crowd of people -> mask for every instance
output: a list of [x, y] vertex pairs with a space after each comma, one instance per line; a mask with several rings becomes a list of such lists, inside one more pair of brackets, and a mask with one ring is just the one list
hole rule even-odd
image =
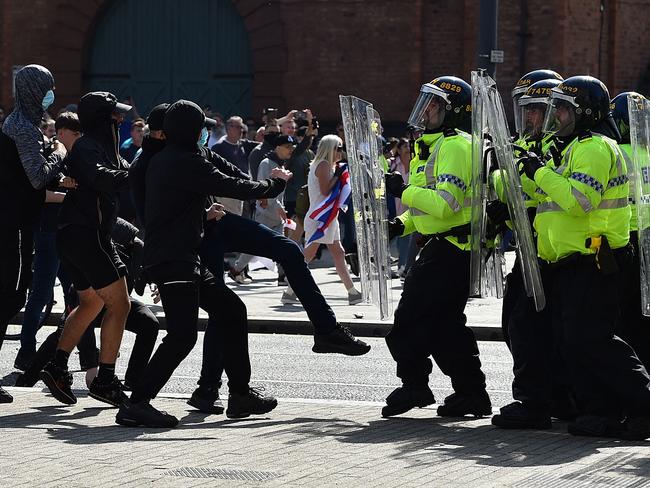
[[[13, 315], [22, 307], [30, 287], [16, 366], [24, 371], [17, 384], [28, 386], [42, 380], [58, 402], [76, 404], [68, 362], [72, 349], [79, 347], [91, 397], [119, 408], [115, 422], [127, 426], [174, 427], [179, 419], [155, 408], [151, 403], [196, 343], [199, 307], [208, 313], [199, 383], [188, 403], [203, 412], [219, 414], [225, 410], [219, 396], [223, 371], [228, 375], [228, 418], [268, 413], [278, 404], [275, 398], [250, 385], [246, 306], [225, 281], [224, 256], [236, 253], [226, 270], [236, 287], [252, 280], [246, 266], [255, 255], [278, 263], [278, 284], [287, 286], [281, 301], [302, 303], [314, 327], [314, 353], [366, 354], [371, 348], [339, 324], [307, 267], [323, 245], [328, 248], [351, 305], [362, 301], [346, 263], [354, 232], [341, 233], [337, 218], [322, 218], [323, 209], [339, 208], [348, 183], [343, 127], [317, 140], [319, 125], [310, 110], [292, 111], [279, 118], [276, 109], [266, 109], [260, 128], [254, 121], [212, 113], [185, 99], [158, 105], [143, 119], [109, 92], [90, 92], [58, 115], [53, 125], [43, 115], [54, 100], [54, 79], [45, 67], [30, 64], [16, 74], [16, 106], [4, 122], [0, 136], [3, 171], [0, 181], [9, 193], [3, 212], [7, 229], [1, 241], [2, 273], [0, 339]], [[640, 95], [626, 92], [612, 99], [604, 83], [588, 75], [563, 78], [552, 70], [537, 70], [523, 76], [513, 90], [516, 135], [513, 142], [529, 219], [535, 238], [546, 303], [540, 312], [527, 294], [520, 257], [507, 277], [501, 327], [514, 362], [513, 401], [491, 418], [495, 427], [517, 429], [549, 429], [554, 419], [568, 420], [571, 434], [636, 439], [650, 438], [650, 327], [641, 312], [637, 225], [632, 178], [628, 97]], [[436, 402], [428, 383], [434, 362], [451, 380], [453, 391], [436, 410], [441, 417], [491, 416], [492, 408], [476, 340], [463, 315], [470, 294], [471, 216], [474, 203], [471, 135], [472, 87], [456, 76], [441, 76], [423, 85], [408, 121], [411, 138], [385, 139], [382, 158], [389, 195], [389, 233], [399, 249], [398, 274], [404, 279], [403, 292], [386, 342], [402, 384], [387, 397], [381, 416], [390, 417]], [[486, 206], [491, 241], [498, 235], [511, 235], [511, 218], [500, 167], [493, 165], [487, 182], [497, 197]], [[57, 275], [66, 292], [66, 321], [36, 350], [35, 332]], [[164, 308], [168, 331], [156, 349], [158, 326], [155, 316], [130, 293], [143, 293], [147, 283]], [[124, 382], [114, 374], [124, 329], [137, 335]], [[100, 327], [100, 349], [95, 346], [94, 326]], [[11, 402], [11, 396], [0, 388], [0, 401]]]
[[[15, 367], [23, 371], [16, 384], [29, 387], [42, 379], [56, 399], [65, 404], [76, 404], [68, 362], [71, 351], [78, 346], [90, 397], [118, 407], [117, 422], [124, 425], [175, 426], [178, 419], [154, 408], [150, 403], [197, 342], [198, 308], [207, 311], [210, 321], [204, 336], [203, 363], [198, 386], [188, 403], [207, 413], [220, 413], [224, 410], [218, 394], [223, 370], [228, 376], [228, 416], [234, 418], [270, 412], [277, 404], [276, 398], [250, 386], [247, 315], [245, 304], [224, 282], [224, 253], [240, 253], [229, 273], [236, 278], [244, 274], [249, 256], [262, 256], [276, 261], [281, 270], [280, 283], [292, 286], [291, 296], [303, 305], [314, 327], [314, 353], [366, 354], [371, 348], [339, 323], [313, 279], [299, 245], [303, 231], [286, 238], [284, 228], [295, 210], [296, 199], [314, 156], [309, 151], [319, 126], [309, 110], [292, 112], [280, 118], [270, 109], [255, 136], [263, 139], [262, 143], [243, 138], [245, 126], [241, 117], [229, 117], [224, 128], [192, 101], [180, 100], [155, 106], [143, 120], [130, 104], [119, 102], [111, 92], [91, 92], [59, 113], [53, 121], [45, 114], [54, 101], [54, 78], [44, 66], [28, 65], [17, 72], [15, 108], [3, 123], [0, 144], [2, 155], [2, 183], [12, 190], [3, 212], [9, 231], [2, 236], [3, 252], [0, 337], [4, 338], [8, 323], [24, 304], [30, 288]], [[57, 275], [65, 292], [66, 310], [64, 323], [36, 349], [36, 337], [42, 309], [52, 300], [52, 289]], [[158, 320], [146, 305], [131, 296], [132, 291], [142, 296], [147, 283], [165, 311], [168, 332], [157, 349]], [[116, 377], [115, 366], [125, 328], [137, 335], [124, 382]], [[346, 275], [350, 304], [361, 298]], [[331, 161], [331, 181], [340, 180], [334, 165], [342, 156], [337, 142], [338, 158]], [[11, 402], [13, 397], [0, 388], [0, 401]], [[100, 347], [95, 346], [94, 326], [100, 327]], [[298, 187], [286, 193], [295, 177]], [[314, 232], [328, 229], [319, 223]], [[326, 244], [338, 243], [337, 236]]]

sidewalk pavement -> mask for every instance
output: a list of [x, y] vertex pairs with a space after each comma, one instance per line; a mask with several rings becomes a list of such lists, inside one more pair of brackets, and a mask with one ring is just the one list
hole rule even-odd
[[[254, 279], [253, 283], [239, 285], [226, 278], [227, 284], [233, 288], [246, 304], [248, 311], [250, 332], [294, 334], [313, 334], [313, 328], [301, 304], [283, 305], [280, 300], [282, 294], [286, 287], [277, 285], [277, 273], [262, 269], [251, 273]], [[341, 323], [351, 328], [355, 335], [368, 337], [375, 336], [385, 336], [392, 324], [392, 320], [380, 321], [378, 309], [370, 304], [348, 305], [346, 292], [333, 267], [325, 259], [309, 266], [316, 282]], [[500, 323], [501, 307], [501, 300], [494, 298], [470, 299], [466, 311], [468, 324], [474, 331], [478, 340], [502, 340]], [[60, 316], [63, 310], [63, 299], [61, 287], [57, 284], [54, 290], [56, 304], [47, 322], [50, 325], [58, 325]], [[160, 304], [154, 305], [147, 289], [143, 297], [133, 296], [150, 305], [164, 327], [164, 313]], [[395, 309], [401, 294], [402, 282], [395, 278], [392, 282], [392, 301]], [[200, 328], [204, 329], [207, 322], [207, 314], [200, 311]], [[22, 312], [11, 323], [22, 324]], [[359, 279], [355, 279], [356, 286], [360, 288]]]
[[170, 430], [120, 427], [114, 424], [115, 410], [84, 396], [74, 407], [65, 407], [36, 389], [8, 388], [15, 397], [15, 403], [0, 405], [0, 434], [2, 441], [2, 465], [0, 486], [7, 487], [158, 487], [233, 486], [286, 487], [334, 486], [370, 488], [376, 486], [511, 487], [637, 487], [650, 485], [650, 444], [568, 436], [562, 422], [549, 431], [510, 431], [493, 428], [488, 419], [450, 420], [436, 417], [433, 407], [418, 409], [398, 418], [381, 419], [378, 404], [356, 402], [280, 400], [278, 408], [266, 416], [233, 421], [221, 416], [208, 416], [190, 410], [182, 398], [159, 398], [156, 405], [182, 418], [180, 427]]

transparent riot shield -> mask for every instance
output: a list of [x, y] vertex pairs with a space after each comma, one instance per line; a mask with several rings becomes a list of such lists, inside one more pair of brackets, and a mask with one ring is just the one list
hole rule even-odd
[[638, 238], [640, 273], [641, 295], [641, 309], [643, 316], [650, 316], [650, 101], [640, 96], [630, 95], [628, 99], [629, 120], [630, 124], [630, 137], [632, 149], [632, 168], [628, 168], [628, 172], [634, 172], [631, 179], [634, 183], [633, 193], [635, 198], [638, 223]]
[[381, 320], [392, 318], [391, 280], [386, 197], [384, 174], [380, 160], [382, 154], [381, 133], [381, 123], [379, 115], [370, 103], [353, 96], [344, 96], [339, 96], [345, 135], [346, 150], [348, 158], [355, 222], [362, 294], [365, 302], [372, 303], [378, 307]]
[[502, 298], [504, 293], [505, 259], [498, 237], [494, 242], [488, 242], [487, 233], [487, 226], [486, 205], [489, 199], [495, 198], [490, 192], [488, 181], [488, 165], [491, 143], [488, 135], [487, 112], [484, 107], [486, 102], [485, 94], [473, 87], [480, 85], [474, 80], [481, 75], [477, 72], [472, 72], [472, 181], [471, 185], [472, 195], [471, 217], [470, 224], [471, 229], [470, 238], [471, 249], [470, 260], [470, 297], [482, 297], [489, 296]]
[[472, 89], [477, 91], [487, 123], [487, 127], [497, 160], [499, 169], [502, 173], [508, 208], [517, 245], [517, 252], [522, 268], [522, 274], [527, 295], [534, 299], [536, 310], [541, 311], [545, 305], [545, 297], [537, 257], [537, 253], [524, 201], [520, 177], [515, 161], [509, 131], [502, 100], [497, 89], [495, 81], [483, 72], [474, 72], [472, 76]]

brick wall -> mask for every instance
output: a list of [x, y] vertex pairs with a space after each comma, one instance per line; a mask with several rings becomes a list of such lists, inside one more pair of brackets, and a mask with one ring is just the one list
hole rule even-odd
[[[338, 120], [338, 93], [353, 94], [374, 102], [385, 121], [403, 121], [407, 117], [420, 85], [439, 74], [456, 74], [467, 79], [476, 62], [480, 0], [232, 0], [243, 18], [250, 35], [255, 77], [253, 88], [253, 111], [258, 112], [263, 106], [277, 106], [281, 109], [310, 106], [324, 121]], [[650, 28], [650, 0], [606, 0], [601, 14], [601, 0], [500, 0], [499, 27], [499, 47], [505, 51], [505, 63], [499, 66], [497, 76], [504, 98], [509, 96], [510, 88], [523, 73], [538, 67], [554, 68], [565, 76], [587, 73], [600, 76], [614, 94], [627, 89], [638, 89], [644, 79], [650, 91]], [[57, 87], [57, 107], [75, 100], [83, 90], [84, 57], [92, 37], [93, 27], [109, 0], [23, 0], [0, 0], [0, 103], [11, 107], [11, 67], [36, 61], [50, 67], [55, 75]]]

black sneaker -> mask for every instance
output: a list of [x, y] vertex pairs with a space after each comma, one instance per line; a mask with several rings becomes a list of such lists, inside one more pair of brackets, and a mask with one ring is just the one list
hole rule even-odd
[[476, 394], [462, 394], [454, 393], [446, 398], [443, 405], [439, 406], [437, 410], [438, 415], [444, 417], [462, 417], [466, 415], [472, 415], [476, 417], [488, 416], [492, 414], [491, 402], [486, 391]]
[[172, 428], [177, 426], [179, 422], [177, 418], [163, 411], [160, 411], [153, 407], [148, 401], [144, 401], [135, 403], [131, 403], [127, 401], [121, 405], [116, 416], [116, 423], [125, 426], [134, 427], [138, 426], [156, 428]]
[[228, 406], [226, 412], [227, 418], [244, 418], [253, 415], [260, 415], [265, 414], [273, 410], [277, 405], [277, 401], [274, 397], [263, 395], [263, 389], [257, 388], [250, 388], [246, 394], [241, 394], [230, 392], [228, 400]]
[[13, 398], [11, 394], [10, 394], [5, 390], [1, 387], [0, 388], [0, 403], [11, 403], [13, 402]]
[[219, 415], [224, 412], [224, 407], [219, 397], [219, 393], [218, 388], [206, 388], [198, 387], [193, 393], [191, 397], [187, 402], [187, 404], [206, 414], [214, 414]]
[[432, 392], [428, 386], [420, 388], [416, 388], [408, 386], [403, 386], [395, 389], [386, 399], [386, 405], [382, 409], [382, 417], [389, 417], [402, 414], [416, 407], [421, 408], [429, 405], [435, 403], [435, 398]]
[[16, 381], [14, 386], [19, 387], [34, 387], [39, 378], [37, 377], [33, 377], [25, 373], [21, 373], [23, 374], [19, 374], [16, 378]]
[[16, 370], [25, 371], [28, 369], [33, 359], [36, 354], [36, 350], [30, 351], [26, 351], [20, 348], [15, 359], [14, 363], [14, 367]]
[[96, 376], [93, 380], [89, 388], [89, 396], [95, 399], [119, 408], [128, 398], [124, 392], [122, 384], [116, 376], [114, 376], [109, 382], [102, 382]]
[[363, 355], [370, 351], [371, 346], [356, 338], [354, 336], [347, 327], [337, 324], [336, 328], [326, 334], [315, 334], [314, 339], [314, 345], [311, 350], [316, 353], [338, 353], [351, 356], [358, 356]]
[[72, 375], [67, 368], [62, 368], [58, 366], [51, 360], [39, 374], [40, 379], [44, 382], [54, 397], [56, 399], [60, 402], [68, 405], [77, 404], [77, 399], [71, 390], [71, 388], [73, 381]]
[[493, 416], [491, 420], [492, 425], [507, 429], [550, 429], [552, 425], [550, 414], [530, 409], [520, 402], [516, 401], [501, 408], [500, 413]]

